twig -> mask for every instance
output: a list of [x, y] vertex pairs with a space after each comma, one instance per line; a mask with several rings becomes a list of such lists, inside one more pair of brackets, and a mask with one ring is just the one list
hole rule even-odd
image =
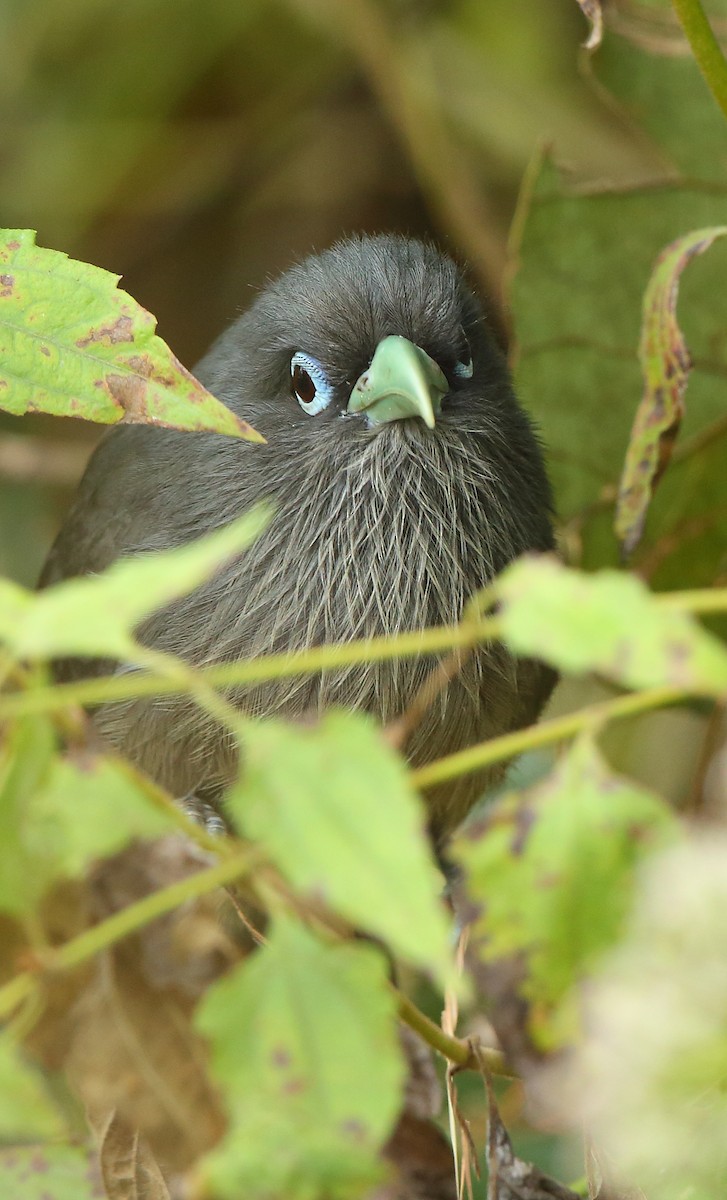
[[707, 720], [694, 773], [689, 792], [683, 809], [689, 816], [697, 816], [701, 814], [704, 797], [704, 787], [709, 767], [724, 737], [724, 731], [723, 727], [727, 702], [723, 701], [716, 704]]
[[440, 662], [429, 674], [417, 692], [407, 710], [398, 718], [390, 723], [385, 730], [386, 739], [394, 748], [401, 749], [420, 723], [433, 703], [459, 673], [467, 659], [475, 648], [471, 646], [461, 649], [455, 650]]
[[478, 1039], [463, 1039], [446, 1034], [442, 1028], [420, 1011], [408, 997], [394, 986], [390, 985], [392, 991], [396, 998], [399, 1017], [434, 1049], [447, 1059], [462, 1069], [480, 1069], [480, 1063], [484, 1062], [493, 1074], [510, 1078], [515, 1078], [514, 1072], [509, 1068], [502, 1052], [492, 1047], [483, 1046]]
[[[261, 656], [254, 659], [195, 669], [195, 677], [210, 687], [223, 688], [262, 683], [274, 679], [299, 676], [342, 667], [436, 653], [481, 644], [500, 637], [501, 623], [494, 617], [463, 622], [457, 626], [441, 626], [401, 634], [394, 637], [383, 636], [345, 643], [334, 643], [303, 650]], [[43, 687], [0, 697], [0, 719], [55, 711], [67, 705], [94, 706], [102, 703], [183, 693], [187, 688], [178, 680], [140, 671], [132, 671], [122, 674]]]

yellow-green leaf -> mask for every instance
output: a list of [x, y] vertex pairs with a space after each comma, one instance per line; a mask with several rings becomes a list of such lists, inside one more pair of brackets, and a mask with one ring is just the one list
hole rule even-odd
[[443, 880], [432, 859], [422, 808], [402, 762], [385, 743], [370, 719], [362, 714], [331, 712], [315, 727], [301, 728], [270, 721], [243, 732], [245, 769], [238, 785], [229, 793], [226, 806], [243, 833], [262, 844], [295, 888], [326, 903], [361, 928], [382, 937], [395, 952], [447, 979], [451, 970], [450, 938], [441, 895]]
[[0, 749], [0, 836], [4, 850], [4, 867], [0, 880], [0, 909], [17, 915], [31, 911], [54, 881], [79, 877], [96, 859], [116, 852], [134, 838], [154, 838], [177, 828], [170, 812], [149, 798], [133, 768], [117, 757], [84, 750], [62, 756], [55, 752], [52, 727], [46, 718], [29, 718], [12, 727]]
[[[56, 1137], [63, 1132], [63, 1121], [53, 1105], [49, 1094], [44, 1087], [41, 1074], [27, 1062], [16, 1044], [5, 1034], [0, 1039], [0, 1141], [5, 1143], [17, 1140], [21, 1142], [35, 1139]], [[4, 1188], [3, 1195], [8, 1197], [13, 1194]]]
[[226, 1137], [202, 1165], [203, 1178], [213, 1184], [214, 1195], [231, 1199], [262, 1200], [272, 1196], [348, 1198], [362, 1194], [378, 1175], [377, 1153], [391, 1129], [400, 1104], [405, 1072], [396, 1032], [396, 1013], [385, 961], [375, 948], [360, 944], [325, 944], [301, 926], [281, 917], [272, 928], [267, 944], [209, 991], [199, 1010], [198, 1024], [212, 1046], [212, 1073], [221, 1087], [231, 1120]]
[[11, 413], [44, 412], [105, 423], [147, 423], [187, 430], [216, 432], [259, 442], [265, 440], [212, 395], [179, 362], [156, 332], [156, 319], [116, 285], [120, 278], [92, 265], [69, 259], [64, 253], [37, 247], [33, 230], [0, 230], [0, 407]]
[[631, 688], [673, 686], [698, 693], [721, 696], [727, 693], [727, 649], [718, 639], [703, 629], [691, 616], [650, 593], [641, 580], [625, 572], [605, 570], [590, 575], [564, 567], [551, 557], [525, 557], [506, 570], [497, 585], [502, 602], [501, 618], [505, 640], [516, 653], [538, 657], [569, 673], [595, 672]]
[[553, 1048], [576, 1038], [579, 1032], [578, 1006], [572, 989], [593, 966], [598, 956], [617, 939], [629, 910], [635, 867], [646, 855], [676, 837], [677, 824], [664, 801], [632, 781], [612, 775], [589, 739], [577, 741], [547, 778], [527, 791], [505, 795], [470, 833], [457, 841], [452, 853], [465, 869], [467, 894], [480, 911], [472, 930], [473, 955], [480, 965], [475, 972], [486, 994], [494, 1001], [493, 1021], [513, 1034], [516, 1027], [541, 1050]]
[[99, 575], [66, 580], [40, 593], [28, 591], [9, 581], [0, 580], [0, 638], [15, 657], [23, 659], [43, 659], [66, 656], [108, 657], [133, 660], [140, 652], [131, 632], [147, 615], [194, 589], [230, 559], [240, 553], [258, 536], [268, 519], [268, 509], [260, 505], [228, 525], [182, 547], [119, 561]]

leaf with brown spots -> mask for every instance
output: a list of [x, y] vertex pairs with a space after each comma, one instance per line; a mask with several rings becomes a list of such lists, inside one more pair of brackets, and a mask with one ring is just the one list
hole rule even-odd
[[639, 353], [644, 384], [643, 396], [635, 415], [619, 487], [615, 524], [615, 529], [625, 555], [631, 554], [640, 541], [653, 491], [668, 465], [684, 413], [684, 399], [690, 367], [690, 355], [676, 319], [676, 308], [680, 276], [687, 263], [711, 246], [715, 239], [727, 234], [727, 226], [714, 226], [694, 231], [670, 243], [658, 257], [644, 296], [642, 329]]
[[56, 881], [81, 878], [93, 862], [114, 853], [135, 838], [152, 838], [174, 829], [174, 821], [168, 810], [151, 800], [140, 778], [124, 760], [87, 749], [62, 755], [55, 752], [53, 728], [45, 718], [28, 718], [11, 728], [0, 749], [0, 832], [7, 859], [0, 883], [0, 911], [26, 917]]
[[100, 1140], [99, 1157], [106, 1194], [109, 1200], [170, 1200], [169, 1192], [158, 1165], [143, 1137], [114, 1112], [109, 1117], [102, 1131]]
[[102, 1184], [95, 1155], [86, 1147], [56, 1143], [3, 1146], [0, 1150], [0, 1186], [4, 1200], [108, 1200]]
[[92, 265], [69, 259], [65, 254], [36, 246], [33, 230], [1, 230], [0, 235], [0, 407], [11, 413], [44, 412], [62, 416], [74, 416], [105, 424], [144, 423], [192, 431], [210, 431], [259, 442], [264, 440], [253, 428], [214, 397], [182, 366], [156, 332], [156, 319], [116, 285], [120, 278]]
[[674, 687], [690, 692], [719, 697], [727, 695], [727, 650], [717, 637], [704, 630], [690, 614], [649, 591], [638, 578], [624, 571], [604, 570], [591, 574], [566, 568], [549, 556], [525, 556], [504, 571], [498, 582], [503, 638], [517, 655], [540, 657], [560, 670], [575, 674], [591, 671], [629, 688]]
[[486, 817], [455, 843], [451, 854], [464, 867], [466, 894], [474, 910], [470, 941], [472, 974], [491, 1007], [487, 1010], [510, 1062], [525, 1070], [541, 1057], [571, 1043], [579, 1031], [579, 1004], [574, 989], [606, 947], [618, 938], [628, 911], [636, 866], [650, 853], [676, 838], [676, 821], [661, 799], [629, 780], [612, 775], [589, 738], [576, 741], [549, 776], [523, 793], [509, 793], [488, 810]]
[[212, 1071], [222, 1090], [229, 1115], [229, 1128], [223, 1140], [200, 1166], [200, 1182], [219, 1200], [300, 1195], [358, 1195], [381, 1176], [378, 1154], [389, 1135], [400, 1106], [405, 1073], [396, 1031], [395, 1002], [388, 986], [385, 960], [371, 944], [326, 944], [302, 926], [280, 916], [271, 929], [268, 942], [208, 992], [199, 1010], [198, 1024], [212, 1046]]

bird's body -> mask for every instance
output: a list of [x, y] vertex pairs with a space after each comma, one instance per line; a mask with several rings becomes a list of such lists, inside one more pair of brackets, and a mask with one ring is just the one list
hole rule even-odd
[[[143, 641], [198, 665], [457, 622], [468, 598], [520, 553], [552, 547], [549, 491], [537, 441], [513, 395], [503, 361], [487, 334], [479, 307], [450, 260], [428, 245], [398, 237], [350, 239], [294, 268], [263, 291], [249, 311], [226, 331], [195, 371], [205, 385], [266, 436], [264, 447], [217, 436], [139, 427], [114, 429], [95, 453], [45, 569], [43, 582], [104, 569], [118, 557], [178, 545], [229, 521], [264, 497], [273, 501], [274, 519], [255, 545], [193, 594], [147, 620], [140, 633]], [[473, 654], [412, 735], [406, 753], [417, 765], [535, 719], [552, 686], [552, 674], [537, 662], [515, 660], [499, 646]], [[162, 698], [107, 706], [95, 716], [100, 728], [120, 749], [176, 795], [218, 793], [235, 771], [235, 754], [228, 737], [185, 699]], [[233, 697], [251, 713], [307, 717], [333, 705], [368, 710], [385, 723], [404, 712], [434, 663], [421, 657], [369, 664], [256, 686]], [[427, 796], [433, 834], [440, 840], [459, 822], [488, 780], [470, 776]], [[428, 382], [434, 409], [379, 383], [391, 369]]]

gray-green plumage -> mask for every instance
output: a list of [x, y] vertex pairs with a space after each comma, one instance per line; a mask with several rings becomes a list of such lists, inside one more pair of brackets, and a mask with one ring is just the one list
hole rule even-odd
[[[44, 570], [42, 584], [104, 568], [120, 556], [175, 546], [229, 521], [264, 496], [275, 502], [275, 519], [254, 547], [196, 592], [148, 620], [140, 633], [147, 643], [201, 664], [457, 621], [468, 598], [522, 551], [551, 549], [550, 495], [539, 447], [528, 419], [514, 398], [504, 363], [486, 329], [480, 308], [453, 263], [433, 247], [394, 235], [349, 239], [295, 267], [262, 291], [251, 308], [224, 333], [195, 370], [202, 383], [267, 437], [264, 447], [213, 435], [132, 426], [114, 429], [96, 450]], [[535, 719], [553, 684], [552, 672], [538, 663], [513, 660], [501, 647], [475, 653], [429, 712], [405, 750], [417, 765]], [[226, 735], [186, 700], [166, 698], [104, 707], [95, 717], [102, 732], [173, 793], [214, 796], [234, 772], [234, 751]], [[431, 659], [410, 659], [354, 667], [309, 678], [273, 682], [238, 693], [235, 698], [248, 712], [306, 717], [334, 704], [366, 709], [386, 723], [404, 711], [433, 664]], [[393, 334], [410, 341], [448, 389], [432, 429], [418, 416], [390, 417], [374, 424], [351, 400], [382, 342]], [[433, 834], [440, 840], [461, 820], [490, 777], [479, 774], [435, 790], [427, 797]], [[291, 393], [291, 359], [298, 351], [312, 357], [324, 372], [333, 399], [323, 411], [309, 416]], [[65, 670], [91, 674], [100, 664], [68, 665]], [[471, 353], [471, 377], [456, 368]]]

